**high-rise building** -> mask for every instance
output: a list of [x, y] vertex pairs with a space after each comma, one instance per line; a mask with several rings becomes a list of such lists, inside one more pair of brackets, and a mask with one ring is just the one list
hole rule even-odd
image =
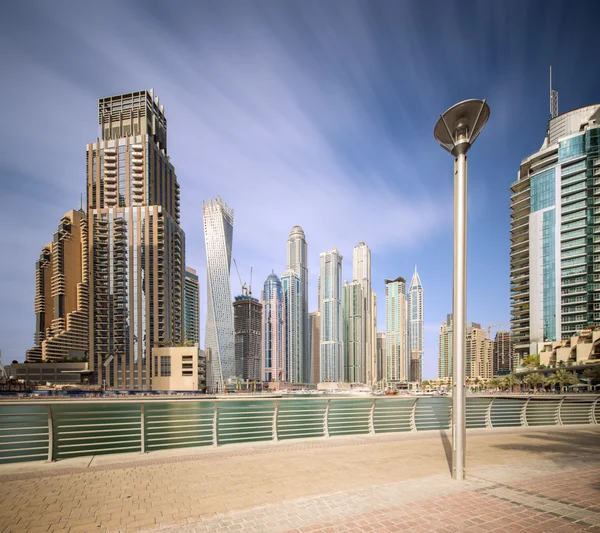
[[511, 184], [511, 295], [512, 333], [517, 357], [538, 352], [541, 343], [569, 338], [584, 327], [600, 326], [600, 273], [600, 256], [595, 249], [600, 242], [600, 218], [595, 215], [600, 201], [599, 173], [600, 169], [600, 104], [595, 104], [550, 118], [545, 139], [540, 150], [523, 160], [515, 183]]
[[36, 264], [36, 281], [34, 307], [36, 319], [36, 331], [34, 335], [34, 347], [26, 353], [27, 362], [54, 361], [66, 358], [85, 358], [89, 348], [88, 283], [88, 234], [87, 217], [82, 210], [71, 210], [63, 216], [51, 242], [44, 247]]
[[406, 302], [406, 281], [402, 276], [392, 280], [385, 279], [386, 289], [386, 378], [388, 382], [404, 382], [408, 380], [407, 340], [407, 333], [406, 329], [407, 325], [406, 316], [407, 309]]
[[235, 344], [235, 371], [236, 377], [245, 380], [262, 381], [262, 305], [257, 299], [252, 297], [247, 291], [243, 290], [243, 294], [235, 297], [233, 304]]
[[263, 312], [262, 321], [262, 363], [263, 381], [274, 381], [285, 382], [287, 378], [286, 371], [286, 349], [285, 338], [286, 326], [285, 321], [286, 315], [285, 302], [283, 296], [281, 282], [274, 271], [265, 281], [261, 299]]
[[300, 289], [299, 296], [301, 303], [301, 313], [299, 318], [298, 333], [301, 343], [299, 356], [302, 367], [302, 375], [298, 377], [299, 382], [308, 382], [310, 377], [311, 368], [310, 367], [311, 363], [309, 355], [309, 324], [308, 301], [308, 270], [307, 245], [304, 232], [300, 226], [294, 226], [291, 231], [287, 244], [287, 261], [286, 270], [295, 272], [300, 277]]
[[465, 355], [466, 361], [466, 377], [488, 379], [493, 376], [493, 341], [487, 338], [486, 330], [482, 329], [480, 324], [469, 322], [466, 327], [466, 351]]
[[196, 271], [190, 267], [186, 266], [184, 274], [184, 310], [183, 314], [184, 322], [184, 343], [191, 345], [199, 344], [199, 283]]
[[362, 285], [359, 281], [355, 280], [351, 283], [345, 282], [343, 289], [342, 308], [343, 306], [343, 332], [344, 354], [344, 380], [351, 383], [365, 383], [365, 376], [366, 372], [365, 365], [365, 354], [364, 331], [365, 326], [364, 315], [365, 310], [364, 306], [363, 289]]
[[510, 331], [498, 331], [496, 334], [494, 343], [493, 364], [493, 374], [496, 375], [510, 373], [513, 369], [512, 362], [513, 364], [513, 346]]
[[409, 381], [418, 382], [422, 381], [423, 356], [424, 344], [423, 300], [423, 287], [415, 266], [415, 270], [408, 291], [408, 338], [409, 360]]
[[386, 335], [384, 332], [377, 332], [377, 365], [376, 363], [377, 372], [376, 381], [379, 382], [386, 380]]
[[362, 308], [361, 312], [362, 318], [362, 330], [361, 351], [362, 365], [363, 369], [361, 382], [372, 385], [375, 380], [376, 368], [376, 324], [374, 319], [375, 311], [373, 304], [374, 297], [371, 286], [371, 252], [368, 246], [364, 242], [360, 242], [353, 250], [353, 279], [361, 285]]
[[304, 383], [305, 373], [304, 369], [305, 359], [303, 352], [303, 319], [302, 282], [300, 276], [292, 270], [288, 270], [280, 277], [285, 314], [285, 328], [284, 332], [286, 352], [285, 357], [287, 381], [291, 383]]
[[321, 319], [320, 376], [320, 382], [342, 382], [344, 378], [343, 336], [343, 320], [341, 300], [342, 296], [342, 256], [335, 247], [332, 251], [320, 253], [320, 299]]
[[100, 139], [87, 145], [87, 200], [89, 235], [89, 288], [90, 292], [89, 349], [90, 367], [99, 383], [105, 382], [106, 386], [127, 389], [150, 389], [153, 374], [151, 351], [156, 346], [171, 346], [183, 342], [184, 246], [184, 233], [180, 226], [179, 187], [173, 166], [167, 152], [167, 123], [163, 108], [151, 90], [100, 98], [98, 116]]
[[210, 355], [210, 363], [207, 363], [210, 379], [209, 388], [214, 392], [222, 391], [228, 379], [236, 377], [235, 360], [235, 348], [233, 314], [230, 280], [234, 214], [220, 197], [203, 204], [204, 227], [206, 252], [207, 286], [207, 308], [205, 342], [205, 347]]
[[309, 341], [311, 365], [310, 366], [310, 375], [309, 382], [312, 384], [317, 384], [320, 380], [320, 337], [321, 317], [320, 313], [318, 311], [309, 313]]
[[438, 378], [451, 378], [453, 371], [453, 351], [452, 344], [453, 332], [452, 314], [448, 314], [446, 322], [440, 326], [439, 345], [438, 374]]

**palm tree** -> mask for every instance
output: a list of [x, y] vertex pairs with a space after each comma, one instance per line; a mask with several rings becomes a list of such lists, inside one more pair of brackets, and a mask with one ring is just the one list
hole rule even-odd
[[497, 378], [498, 377], [494, 377], [490, 379], [489, 378], [487, 385], [491, 388], [493, 388], [496, 392], [501, 387], [502, 383], [501, 379]]
[[594, 381], [596, 381], [600, 380], [600, 367], [593, 367], [595, 368], [590, 368], [586, 369], [583, 373], [583, 377], [588, 383], [588, 390], [591, 390], [592, 385]]
[[557, 370], [552, 379], [552, 383], [560, 385], [560, 392], [562, 393], [565, 387], [566, 386], [575, 384], [579, 381], [577, 377], [571, 372], [561, 368]]
[[529, 368], [529, 369], [533, 369], [538, 367], [540, 363], [540, 358], [539, 354], [529, 354], [529, 355], [525, 357], [522, 361], [522, 366], [525, 366]]
[[519, 385], [521, 384], [521, 380], [517, 376], [513, 374], [510, 374], [505, 377], [503, 381], [505, 386], [510, 392], [514, 392], [514, 389], [515, 385]]
[[537, 391], [538, 385], [546, 383], [546, 377], [541, 374], [536, 372], [529, 374], [524, 378], [524, 382], [534, 389], [534, 395]]
[[421, 387], [424, 389], [427, 389], [431, 387], [430, 381], [426, 380], [421, 383]]

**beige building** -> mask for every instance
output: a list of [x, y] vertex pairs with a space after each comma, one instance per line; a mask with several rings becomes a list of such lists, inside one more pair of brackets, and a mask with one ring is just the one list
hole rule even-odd
[[87, 362], [44, 362], [42, 363], [31, 362], [27, 363], [20, 363], [8, 365], [4, 367], [8, 378], [43, 384], [50, 383], [56, 385], [78, 385], [87, 382], [89, 375]]
[[473, 323], [468, 323], [466, 330], [466, 377], [488, 379], [493, 377], [493, 350], [494, 342], [487, 338], [486, 332], [479, 324]]
[[167, 152], [167, 121], [162, 107], [152, 89], [99, 99], [98, 120], [101, 138], [87, 145], [87, 201], [89, 229], [90, 284], [90, 321], [89, 362], [99, 384], [105, 381], [107, 388], [149, 390], [154, 375], [152, 351], [155, 346], [173, 346], [183, 343], [184, 233], [180, 227], [179, 186], [175, 171]]
[[36, 330], [34, 336], [35, 347], [27, 351], [26, 357], [29, 362], [61, 360], [67, 358], [85, 358], [88, 350], [88, 285], [87, 280], [88, 258], [88, 229], [86, 214], [80, 210], [71, 210], [63, 216], [51, 242], [44, 247], [36, 264], [36, 282], [34, 308], [36, 319]]
[[153, 367], [152, 390], [189, 391], [202, 390], [205, 386], [205, 381], [203, 384], [203, 367], [205, 366], [204, 355], [197, 344], [193, 346], [179, 347], [168, 347], [154, 348], [152, 352], [153, 362]]
[[446, 322], [440, 326], [438, 364], [438, 376], [440, 379], [451, 378], [453, 371], [453, 360], [452, 349], [453, 327], [452, 314], [448, 314]]
[[538, 353], [540, 357], [540, 364], [551, 366], [559, 364], [562, 360], [566, 365], [567, 362], [578, 363], [600, 362], [600, 327], [583, 329], [569, 338], [561, 341], [539, 343], [533, 346], [537, 351], [531, 353]]

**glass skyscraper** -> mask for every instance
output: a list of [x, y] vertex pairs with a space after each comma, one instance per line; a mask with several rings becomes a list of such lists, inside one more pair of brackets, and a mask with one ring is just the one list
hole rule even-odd
[[365, 383], [365, 357], [364, 328], [365, 324], [364, 319], [364, 302], [362, 286], [357, 280], [352, 283], [346, 282], [343, 287], [343, 296], [342, 300], [343, 314], [343, 333], [344, 351], [345, 381], [352, 383]]
[[344, 378], [343, 333], [342, 296], [342, 257], [338, 250], [334, 248], [334, 250], [320, 254], [320, 288], [319, 292], [321, 317], [320, 382], [342, 382]]
[[209, 388], [214, 392], [221, 392], [229, 379], [236, 377], [233, 308], [231, 293], [230, 278], [234, 214], [220, 197], [203, 203], [204, 229], [205, 236], [207, 279], [207, 307], [205, 345], [205, 350], [210, 358], [209, 374], [210, 378]]
[[408, 317], [409, 381], [422, 381], [422, 373], [424, 344], [423, 301], [423, 287], [419, 276], [416, 267], [412, 278], [408, 292]]
[[516, 358], [539, 352], [541, 343], [569, 338], [585, 327], [600, 326], [600, 156], [599, 151], [600, 129], [600, 105], [592, 105], [550, 118], [546, 137], [540, 150], [522, 161], [516, 183], [511, 184], [511, 319]]
[[408, 380], [407, 342], [406, 299], [406, 282], [403, 277], [399, 277], [393, 280], [385, 279], [386, 303], [386, 378], [388, 382], [404, 382]]
[[453, 327], [452, 314], [448, 314], [446, 322], [440, 326], [439, 345], [438, 372], [438, 378], [452, 378], [453, 370], [453, 352], [452, 348], [453, 336]]
[[185, 343], [193, 345], [199, 343], [199, 284], [198, 277], [195, 270], [186, 266], [184, 274], [184, 339]]
[[288, 270], [280, 277], [285, 314], [285, 329], [284, 331], [286, 352], [285, 354], [286, 374], [288, 383], [305, 383], [305, 358], [303, 352], [303, 319], [302, 282], [299, 275], [292, 270]]
[[285, 321], [286, 315], [285, 302], [283, 296], [281, 281], [274, 272], [265, 281], [262, 296], [262, 356], [263, 380], [268, 382], [273, 381], [287, 381], [286, 366], [286, 325]]

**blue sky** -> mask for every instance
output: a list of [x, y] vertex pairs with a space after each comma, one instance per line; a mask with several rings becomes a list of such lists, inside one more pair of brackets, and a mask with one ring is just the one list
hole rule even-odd
[[[597, 28], [600, 6], [598, 2], [472, 1], [318, 1], [120, 2], [6, 1], [0, 6], [0, 39], [2, 123], [0, 130], [0, 250], [0, 346], [4, 361], [22, 360], [33, 339], [34, 264], [44, 243], [49, 242], [62, 214], [78, 205], [85, 188], [85, 145], [97, 138], [97, 98], [152, 87], [164, 103], [168, 121], [169, 151], [181, 185], [182, 226], [186, 232], [187, 261], [201, 276], [202, 334], [205, 314], [205, 263], [201, 202], [219, 194], [235, 210], [234, 255], [245, 279], [252, 265], [255, 294], [270, 271], [284, 272], [286, 239], [296, 223], [305, 229], [309, 250], [310, 311], [315, 309], [319, 253], [337, 246], [344, 257], [344, 279], [351, 279], [351, 248], [362, 240], [371, 247], [373, 287], [378, 296], [378, 330], [385, 330], [384, 278], [411, 277], [416, 263], [425, 289], [425, 377], [436, 377], [438, 328], [452, 308], [452, 158], [436, 144], [431, 133], [441, 111], [466, 98], [488, 98], [492, 117], [469, 155], [468, 319], [485, 325], [509, 322], [509, 184], [515, 180], [521, 159], [541, 147], [548, 117], [548, 65], [553, 65], [561, 112], [600, 101]], [[233, 293], [239, 292], [237, 276], [232, 274]]]

